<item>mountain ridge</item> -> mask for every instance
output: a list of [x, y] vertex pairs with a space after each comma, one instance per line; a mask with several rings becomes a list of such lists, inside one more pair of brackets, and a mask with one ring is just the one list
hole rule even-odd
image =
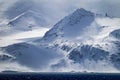
[[[42, 46], [43, 48], [43, 50], [51, 50], [52, 54], [54, 52], [60, 55], [62, 55], [62, 57], [61, 57], [55, 61], [49, 64], [49, 68], [52, 68], [49, 70], [61, 71], [65, 69], [69, 71], [81, 71], [81, 72], [85, 70], [85, 71], [100, 72], [109, 72], [109, 69], [114, 72], [115, 71], [116, 72], [120, 70], [119, 65], [120, 61], [119, 60], [120, 45], [119, 36], [120, 32], [119, 34], [120, 25], [118, 24], [120, 21], [120, 19], [118, 18], [111, 18], [103, 16], [98, 16], [94, 13], [91, 12], [84, 9], [77, 9], [76, 11], [71, 14], [67, 16], [56, 24], [55, 24], [53, 28], [49, 30], [41, 40], [37, 40], [32, 42], [33, 43], [22, 43], [23, 45], [25, 44], [29, 47], [27, 49], [23, 47], [15, 47], [15, 44], [2, 48], [7, 54], [11, 53], [10, 49], [12, 52], [12, 55], [15, 50], [15, 52], [16, 53], [22, 53], [31, 52], [31, 55], [37, 48], [38, 52], [35, 53], [38, 54], [42, 54], [39, 50], [40, 48], [40, 51]], [[65, 61], [64, 62], [62, 65], [61, 61]], [[16, 45], [21, 45], [21, 43], [19, 43]], [[13, 46], [16, 49], [14, 50], [13, 51]], [[36, 48], [34, 49], [30, 48], [32, 47]], [[19, 49], [21, 48], [25, 49], [23, 50]], [[67, 67], [68, 69], [64, 68]], [[73, 22], [70, 21], [72, 20]]]

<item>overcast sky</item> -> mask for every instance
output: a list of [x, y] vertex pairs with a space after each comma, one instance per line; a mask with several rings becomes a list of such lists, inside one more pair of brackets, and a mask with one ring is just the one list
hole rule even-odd
[[[54, 27], [52, 26], [51, 25], [51, 24], [53, 25], [57, 23], [60, 20], [66, 16], [74, 11], [78, 8], [83, 8], [90, 11], [97, 13], [100, 13], [104, 15], [107, 13], [108, 13], [108, 15], [116, 17], [120, 17], [120, 0], [0, 0], [0, 2], [0, 24], [2, 20], [3, 22], [3, 18], [1, 18], [2, 17], [7, 17], [7, 16], [11, 18], [15, 17], [17, 13], [16, 13], [18, 9], [14, 7], [14, 9], [13, 6], [21, 7], [24, 8], [24, 4], [29, 5], [27, 6], [30, 7], [34, 7], [36, 9], [37, 7], [38, 11], [39, 9], [41, 13], [45, 14], [45, 18], [46, 16], [51, 22], [50, 27]], [[22, 1], [23, 4], [17, 5], [19, 4], [16, 5], [16, 2], [20, 2]], [[47, 59], [43, 57], [44, 58], [45, 63], [43, 64], [46, 65], [47, 63], [47, 61], [46, 62]], [[58, 56], [56, 53], [55, 57]], [[11, 8], [13, 8], [13, 9], [12, 11]], [[26, 7], [25, 9], [27, 9]], [[6, 14], [7, 13], [9, 14]], [[7, 15], [4, 15], [5, 14]], [[42, 64], [42, 61], [41, 62]]]
[[[120, 0], [43, 0], [44, 3], [45, 1], [45, 5], [47, 2], [47, 5], [51, 5], [50, 6], [55, 8], [56, 6], [56, 10], [58, 7], [58, 10], [64, 10], [68, 11], [76, 8], [82, 8], [80, 7], [85, 8], [89, 10], [97, 11], [102, 13], [103, 12], [107, 12], [112, 15], [115, 16], [120, 16]], [[41, 0], [35, 0], [38, 1], [43, 1]]]
[[107, 13], [111, 16], [120, 17], [120, 0], [0, 0], [0, 14], [7, 10], [10, 7], [16, 4], [13, 4], [17, 1], [26, 1], [31, 2], [29, 1], [37, 2], [37, 3], [40, 9], [40, 7], [41, 7], [47, 11], [50, 15], [48, 16], [50, 16], [56, 21], [60, 20], [60, 19], [74, 11], [75, 9], [80, 8], [84, 8], [91, 11], [104, 14]]
[[85, 9], [94, 11], [100, 13], [106, 13], [106, 12], [110, 14], [112, 16], [120, 17], [120, 0], [42, 0], [44, 1], [40, 0], [36, 0], [36, 1], [43, 2], [45, 2], [43, 3], [51, 8], [53, 8], [57, 10], [61, 11], [65, 12], [64, 11], [68, 13], [76, 9], [77, 8], [85, 8]]

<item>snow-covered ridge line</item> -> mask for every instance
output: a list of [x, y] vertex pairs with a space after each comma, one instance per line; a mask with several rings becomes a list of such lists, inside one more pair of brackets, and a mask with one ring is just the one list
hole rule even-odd
[[8, 25], [12, 22], [16, 20], [25, 14], [25, 12], [23, 12], [23, 13], [10, 20]]
[[[119, 25], [120, 19], [118, 18], [111, 18], [107, 16], [98, 15], [98, 16], [94, 13], [86, 10], [84, 9], [78, 9], [69, 15], [64, 18], [56, 24], [46, 33], [42, 39], [35, 40], [30, 43], [27, 42], [10, 45], [2, 48], [4, 51], [11, 55], [14, 55], [16, 58], [15, 62], [22, 64], [29, 68], [35, 69], [39, 69], [44, 71], [64, 71], [62, 70], [69, 71], [78, 71], [82, 72], [86, 71], [99, 72], [119, 72], [120, 70], [120, 62], [119, 60], [120, 56], [119, 51], [120, 53], [120, 44], [119, 35], [120, 23]], [[32, 61], [30, 58], [35, 59]], [[27, 56], [28, 60], [26, 58]], [[30, 63], [32, 62], [36, 63]], [[112, 33], [112, 38], [111, 36]]]

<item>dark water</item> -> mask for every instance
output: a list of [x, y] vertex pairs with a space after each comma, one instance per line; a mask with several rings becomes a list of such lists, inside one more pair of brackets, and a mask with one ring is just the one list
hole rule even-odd
[[0, 76], [0, 80], [120, 80], [120, 74], [118, 73], [112, 73], [108, 74], [102, 73], [82, 73], [84, 74], [80, 73], [1, 73]]

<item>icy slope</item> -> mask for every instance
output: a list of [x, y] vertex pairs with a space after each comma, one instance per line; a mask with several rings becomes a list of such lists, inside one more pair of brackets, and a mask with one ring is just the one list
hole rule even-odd
[[[83, 9], [79, 9], [75, 11], [75, 12], [68, 16], [63, 19], [54, 26], [51, 30], [47, 32], [43, 39], [43, 41], [45, 41], [49, 43], [54, 46], [58, 45], [57, 46], [67, 52], [67, 57], [73, 61], [73, 62], [81, 64], [80, 65], [80, 66], [85, 68], [85, 70], [89, 71], [102, 71], [109, 72], [107, 68], [109, 66], [110, 69], [114, 71], [116, 69], [114, 68], [119, 69], [119, 61], [114, 58], [112, 58], [119, 54], [120, 50], [120, 42], [119, 35], [120, 23], [119, 25], [120, 19], [118, 18], [111, 18], [107, 16], [104, 16], [87, 11]], [[98, 67], [97, 65], [96, 65], [94, 70], [91, 66], [99, 63]], [[100, 69], [102, 68], [102, 70]]]
[[18, 44], [11, 45], [6, 47], [8, 48], [2, 47], [4, 48], [0, 48], [5, 52], [3, 52], [4, 54], [7, 53], [11, 56], [12, 56], [14, 57], [9, 57], [8, 55], [8, 57], [1, 54], [2, 57], [0, 57], [1, 62], [4, 62], [2, 61], [6, 62], [13, 63], [15, 62], [21, 65], [23, 65], [31, 69], [32, 70], [36, 70], [34, 71], [38, 70], [39, 72], [39, 70], [43, 71], [41, 70], [47, 71], [47, 68], [49, 68], [48, 66], [52, 63], [58, 60], [62, 57], [63, 57], [62, 50], [60, 50], [53, 48], [48, 48], [44, 46], [38, 46], [33, 44], [23, 43], [20, 43]]
[[82, 35], [84, 31], [84, 29], [91, 25], [91, 24], [94, 20], [95, 18], [93, 17], [95, 17], [94, 13], [90, 12], [91, 11], [86, 11], [83, 9], [79, 9], [77, 10], [72, 14], [68, 16], [67, 16], [55, 25], [54, 26], [50, 31], [48, 31], [44, 37], [45, 38], [47, 39], [47, 37], [50, 41], [49, 37], [54, 37], [52, 39], [56, 38], [57, 37], [62, 37], [70, 39], [69, 38], [71, 39], [73, 38], [77, 38], [77, 37]]
[[30, 30], [35, 27], [45, 27], [47, 25], [46, 20], [41, 16], [43, 15], [37, 14], [39, 13], [34, 11], [28, 10], [30, 11], [24, 12], [21, 14], [17, 16], [11, 20], [10, 21], [8, 24], [10, 27], [14, 27], [19, 30]]
[[9, 45], [22, 42], [34, 41], [34, 40], [42, 38], [44, 36], [45, 32], [49, 30], [50, 29], [44, 28], [37, 28], [35, 29], [31, 30], [33, 31], [27, 31], [13, 34], [10, 35], [10, 34], [6, 36], [2, 36], [0, 39], [0, 47], [8, 46]]
[[31, 0], [28, 1], [24, 0], [17, 0], [13, 3], [14, 4], [10, 6], [1, 14], [0, 15], [0, 36], [4, 36], [6, 35], [20, 33], [22, 31], [29, 31], [33, 30], [37, 28], [37, 29], [42, 27], [43, 28], [48, 28], [50, 25], [49, 20], [43, 9], [43, 8], [38, 7], [39, 5], [38, 4]]
[[[120, 42], [119, 35], [120, 23], [119, 25], [120, 19], [118, 18], [112, 18], [93, 13], [84, 9], [77, 9], [76, 11], [71, 14], [67, 16], [55, 25], [54, 26], [51, 30], [48, 31], [42, 39], [34, 41], [31, 43], [23, 43], [11, 45], [6, 47], [2, 48], [3, 51], [17, 58], [15, 61], [15, 62], [24, 64], [22, 61], [22, 59], [24, 55], [24, 59], [23, 60], [27, 61], [25, 58], [27, 57], [30, 58], [33, 53], [34, 55], [33, 57], [37, 56], [37, 57], [33, 62], [33, 63], [32, 63], [25, 65], [25, 66], [29, 67], [34, 66], [34, 65], [34, 61], [38, 61], [38, 60], [43, 61], [46, 59], [49, 63], [49, 59], [47, 60], [47, 57], [45, 57], [46, 54], [51, 57], [51, 53], [53, 54], [52, 56], [53, 60], [54, 55], [62, 55], [62, 57], [58, 56], [54, 56], [58, 59], [54, 61], [47, 65], [48, 71], [78, 71], [82, 72], [85, 71], [92, 72], [119, 72], [120, 68], [119, 66], [120, 60], [119, 62]], [[40, 68], [40, 64], [36, 62], [35, 66], [36, 65]], [[22, 54], [23, 55], [19, 56], [18, 53]], [[29, 61], [32, 62], [31, 59], [30, 61], [28, 58], [28, 64], [29, 62]], [[50, 54], [48, 55], [47, 52], [50, 52]], [[43, 55], [41, 54], [44, 53], [45, 55]], [[16, 56], [13, 54], [17, 54]], [[44, 56], [44, 58], [44, 59], [42, 57]]]

